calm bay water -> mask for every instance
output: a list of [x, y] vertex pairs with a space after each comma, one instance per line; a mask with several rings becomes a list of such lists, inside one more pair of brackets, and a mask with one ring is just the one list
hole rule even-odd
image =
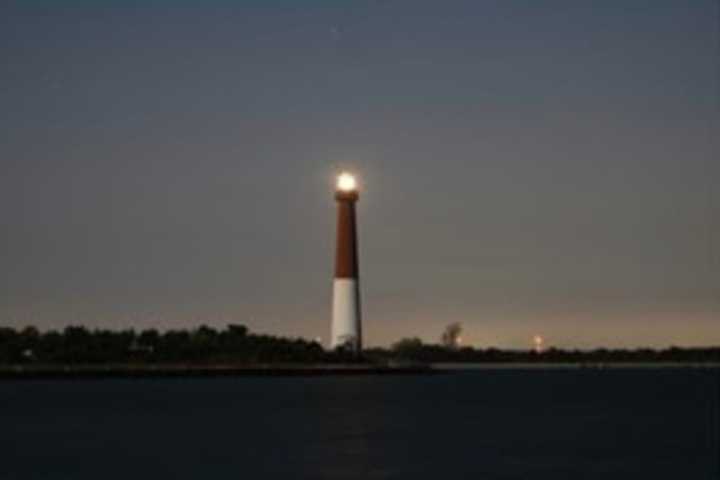
[[720, 375], [717, 370], [586, 370], [486, 371], [410, 376], [299, 377], [53, 381], [0, 381], [0, 480], [33, 479], [281, 479], [428, 479], [451, 478], [485, 479], [568, 478], [599, 479], [720, 479], [718, 397], [720, 393]]

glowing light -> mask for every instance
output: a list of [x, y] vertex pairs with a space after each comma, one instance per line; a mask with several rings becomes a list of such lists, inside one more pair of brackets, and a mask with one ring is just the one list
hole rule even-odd
[[342, 172], [338, 177], [337, 182], [337, 187], [339, 190], [347, 192], [355, 190], [357, 187], [357, 183], [355, 177], [351, 174], [346, 172]]
[[534, 348], [535, 352], [540, 353], [541, 351], [542, 353], [544, 340], [542, 336], [536, 334], [533, 338]]

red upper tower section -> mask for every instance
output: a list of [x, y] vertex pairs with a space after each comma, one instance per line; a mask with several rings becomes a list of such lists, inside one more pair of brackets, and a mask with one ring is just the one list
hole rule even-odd
[[336, 252], [335, 265], [335, 278], [358, 278], [358, 261], [357, 228], [355, 204], [359, 198], [354, 177], [346, 173], [339, 175], [335, 198], [338, 203], [337, 218]]

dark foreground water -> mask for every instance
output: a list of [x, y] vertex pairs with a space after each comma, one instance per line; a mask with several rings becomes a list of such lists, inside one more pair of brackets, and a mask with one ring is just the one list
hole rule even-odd
[[718, 404], [720, 377], [718, 370], [547, 370], [539, 371], [484, 371], [422, 376], [388, 376], [47, 381], [0, 381], [0, 480], [29, 479], [397, 479], [719, 479]]

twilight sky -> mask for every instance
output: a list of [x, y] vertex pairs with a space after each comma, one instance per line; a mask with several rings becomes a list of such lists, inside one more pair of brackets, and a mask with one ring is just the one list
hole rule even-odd
[[242, 323], [259, 332], [329, 339], [334, 224], [333, 175], [345, 167], [361, 176], [360, 259], [367, 344], [386, 344], [408, 335], [434, 342], [447, 322], [462, 321], [466, 344], [528, 348], [532, 334], [544, 334], [548, 344], [565, 347], [703, 345], [720, 343], [720, 203], [719, 118], [719, 8], [717, 0], [429, 1], [425, 0], [299, 1], [254, 1], [239, 2], [95, 2], [5, 1], [0, 12], [0, 325], [60, 328], [72, 323], [111, 328], [163, 328]]

